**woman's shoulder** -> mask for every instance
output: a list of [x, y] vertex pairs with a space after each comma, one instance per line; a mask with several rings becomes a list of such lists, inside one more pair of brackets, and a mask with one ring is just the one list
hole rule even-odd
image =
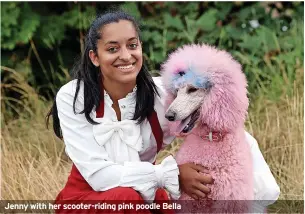
[[[73, 102], [75, 94], [77, 87], [77, 79], [75, 79], [70, 81], [61, 87], [57, 93], [56, 98], [57, 101], [61, 100], [65, 100], [67, 102]], [[82, 80], [80, 83], [79, 91], [78, 93], [76, 102], [80, 102], [83, 103], [84, 98], [83, 94], [84, 88]]]
[[[74, 95], [76, 91], [77, 85], [77, 79], [73, 79], [75, 80], [72, 80], [67, 83], [60, 88], [57, 94], [57, 96], [60, 96], [65, 94]], [[80, 84], [79, 95], [82, 95], [83, 87], [83, 83], [81, 80]]]

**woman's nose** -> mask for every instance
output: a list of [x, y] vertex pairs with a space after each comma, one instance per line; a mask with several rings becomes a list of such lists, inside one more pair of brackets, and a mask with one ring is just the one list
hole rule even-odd
[[121, 60], [128, 61], [131, 59], [131, 55], [128, 49], [126, 48], [122, 48], [121, 50], [120, 57], [119, 57]]

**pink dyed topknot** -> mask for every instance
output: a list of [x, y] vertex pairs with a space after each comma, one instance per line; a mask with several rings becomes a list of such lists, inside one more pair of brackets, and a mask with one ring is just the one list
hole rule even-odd
[[203, 44], [201, 45], [186, 45], [178, 49], [170, 55], [167, 61], [161, 67], [162, 80], [167, 92], [168, 96], [166, 100], [167, 106], [173, 101], [175, 97], [170, 90], [171, 88], [173, 76], [178, 72], [182, 70], [187, 71], [188, 69], [195, 73], [197, 78], [209, 78], [213, 85], [207, 97], [201, 107], [200, 116], [200, 120], [202, 124], [207, 124], [212, 129], [218, 131], [223, 131], [228, 132], [233, 130], [239, 126], [243, 126], [247, 113], [248, 104], [247, 89], [247, 81], [240, 64], [227, 52], [208, 45]]

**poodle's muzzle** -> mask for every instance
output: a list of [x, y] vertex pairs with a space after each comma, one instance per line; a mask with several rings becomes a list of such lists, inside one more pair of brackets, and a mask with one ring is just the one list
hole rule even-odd
[[182, 87], [177, 90], [177, 95], [167, 110], [165, 116], [169, 121], [182, 121], [177, 131], [185, 133], [189, 132], [195, 125], [199, 117], [200, 113], [199, 109], [208, 94], [209, 90], [205, 88], [195, 88], [191, 85], [187, 85]]

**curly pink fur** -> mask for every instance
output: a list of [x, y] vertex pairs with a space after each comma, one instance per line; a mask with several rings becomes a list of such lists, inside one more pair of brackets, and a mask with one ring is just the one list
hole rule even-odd
[[[187, 70], [188, 67], [195, 68], [196, 78], [205, 78], [208, 76], [213, 86], [202, 104], [200, 108], [199, 126], [192, 130], [192, 133], [186, 136], [182, 145], [176, 156], [177, 163], [181, 164], [189, 162], [200, 164], [209, 169], [209, 174], [211, 174], [215, 180], [214, 185], [208, 185], [212, 190], [208, 197], [213, 200], [235, 200], [228, 203], [223, 202], [222, 211], [241, 212], [247, 212], [250, 204], [238, 202], [236, 200], [253, 200], [254, 195], [253, 190], [253, 180], [251, 156], [250, 149], [245, 139], [244, 124], [247, 115], [247, 111], [249, 103], [247, 95], [247, 82], [241, 66], [229, 53], [208, 45], [203, 44], [201, 45], [187, 45], [178, 49], [170, 55], [168, 59], [162, 66], [161, 74], [163, 83], [167, 91], [166, 110], [175, 98], [171, 91], [173, 75], [182, 70]], [[226, 134], [221, 142], [210, 142], [197, 136], [210, 130], [221, 132]], [[203, 209], [211, 212], [215, 211], [215, 207], [202, 203], [197, 207], [193, 207], [192, 210], [184, 210], [183, 212]], [[173, 134], [179, 122], [169, 122], [169, 127]], [[180, 199], [192, 199], [183, 192]]]

